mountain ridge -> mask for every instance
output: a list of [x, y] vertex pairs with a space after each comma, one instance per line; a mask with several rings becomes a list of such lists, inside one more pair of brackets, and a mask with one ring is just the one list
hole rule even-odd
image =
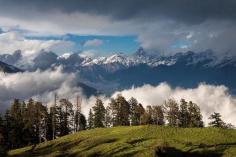
[[[45, 70], [49, 69], [53, 69], [58, 66], [62, 66], [63, 72], [76, 73], [78, 81], [98, 90], [99, 91], [106, 94], [110, 94], [117, 90], [121, 90], [129, 88], [133, 86], [141, 86], [145, 84], [157, 85], [162, 82], [166, 82], [174, 87], [192, 88], [203, 82], [208, 84], [219, 85], [224, 85], [228, 87], [231, 93], [236, 94], [236, 75], [231, 75], [236, 73], [236, 57], [229, 57], [229, 56], [221, 58], [215, 56], [213, 51], [209, 50], [197, 53], [190, 51], [169, 56], [160, 56], [146, 53], [141, 47], [137, 52], [131, 55], [125, 55], [120, 53], [105, 57], [99, 57], [93, 58], [85, 57], [81, 57], [79, 53], [75, 53], [59, 56], [52, 52], [43, 51], [33, 59], [33, 63], [29, 65], [27, 71], [34, 71], [37, 69]], [[14, 64], [19, 66], [19, 61]], [[28, 67], [25, 65], [21, 67]], [[0, 62], [2, 57], [0, 56]]]

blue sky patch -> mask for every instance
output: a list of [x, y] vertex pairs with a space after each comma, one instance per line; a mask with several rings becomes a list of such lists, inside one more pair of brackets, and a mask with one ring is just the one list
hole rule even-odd
[[[106, 36], [90, 35], [84, 36], [69, 34], [65, 34], [67, 35], [59, 36], [28, 36], [25, 38], [33, 40], [61, 40], [70, 41], [74, 42], [76, 46], [75, 47], [76, 51], [87, 51], [91, 50], [95, 51], [99, 54], [104, 55], [108, 55], [110, 54], [120, 52], [118, 53], [130, 54], [135, 52], [140, 46], [140, 45], [137, 41], [137, 37], [135, 36]], [[86, 47], [85, 43], [88, 41], [92, 41], [93, 40], [98, 40], [103, 42], [98, 45], [89, 45], [89, 43]]]

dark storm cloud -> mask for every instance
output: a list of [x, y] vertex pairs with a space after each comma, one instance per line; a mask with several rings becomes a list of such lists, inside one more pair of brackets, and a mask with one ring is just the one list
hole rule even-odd
[[[1, 12], [10, 12], [10, 14], [21, 15], [20, 13], [24, 13], [33, 10], [49, 12], [51, 11], [58, 10], [67, 13], [82, 12], [91, 14], [104, 15], [109, 16], [115, 20], [142, 19], [164, 18], [168, 18], [173, 19], [186, 24], [198, 24], [208, 19], [213, 19], [236, 20], [236, 0], [0, 0], [0, 8]], [[30, 16], [30, 14], [26, 14], [25, 16]]]

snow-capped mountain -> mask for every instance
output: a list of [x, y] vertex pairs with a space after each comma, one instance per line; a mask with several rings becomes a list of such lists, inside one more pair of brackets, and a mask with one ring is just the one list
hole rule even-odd
[[156, 67], [156, 66], [165, 64], [166, 65], [171, 65], [175, 63], [175, 59], [173, 58], [163, 58], [147, 55], [149, 54], [144, 53], [143, 49], [139, 49], [134, 55], [128, 56], [121, 53], [110, 55], [112, 56], [104, 57], [100, 57], [93, 59], [87, 59], [87, 58], [83, 61], [81, 65], [84, 66], [100, 65], [119, 64], [125, 67], [129, 67], [134, 66], [141, 64], [146, 64], [152, 67]]
[[196, 86], [201, 82], [219, 85], [225, 85], [229, 88], [231, 92], [236, 94], [236, 75], [232, 75], [236, 73], [236, 57], [218, 57], [210, 50], [203, 52], [196, 53], [194, 52], [178, 53], [171, 56], [160, 56], [147, 53], [141, 48], [132, 55], [125, 55], [121, 53], [117, 53], [110, 56], [93, 58], [85, 57], [81, 57], [78, 53], [66, 54], [59, 56], [52, 52], [43, 51], [30, 62], [22, 62], [22, 57], [12, 57], [15, 56], [22, 56], [17, 53], [12, 55], [13, 56], [0, 55], [0, 60], [4, 61], [9, 64], [13, 60], [5, 58], [16, 58], [13, 65], [25, 70], [32, 71], [39, 69], [43, 70], [52, 69], [58, 66], [62, 66], [65, 73], [66, 72], [71, 72], [75, 73], [79, 81], [104, 93], [111, 93], [116, 90], [128, 88], [134, 85], [139, 86], [146, 83], [156, 85], [162, 82], [168, 82], [171, 86], [192, 87]]
[[196, 53], [192, 52], [180, 53], [170, 56], [163, 56], [153, 55], [146, 53], [141, 47], [132, 55], [125, 55], [121, 53], [116, 53], [110, 56], [106, 57], [88, 58], [90, 57], [82, 57], [77, 53], [67, 53], [60, 56], [53, 52], [49, 52], [42, 50], [32, 61], [28, 62], [20, 62], [23, 58], [20, 50], [15, 51], [13, 54], [6, 54], [0, 55], [0, 61], [16, 66], [23, 69], [32, 71], [38, 69], [45, 70], [52, 67], [61, 65], [62, 66], [69, 71], [77, 71], [78, 68], [85, 67], [100, 66], [105, 68], [109, 70], [108, 66], [113, 67], [117, 68], [110, 68], [114, 73], [114, 70], [119, 70], [121, 69], [133, 67], [138, 65], [143, 64], [147, 65], [151, 67], [156, 67], [162, 65], [170, 66], [175, 64], [181, 61], [188, 65], [193, 65], [201, 63], [205, 66], [215, 66], [219, 65], [223, 66], [227, 64], [233, 64], [236, 62], [236, 58], [229, 58], [229, 57], [221, 59], [213, 55], [213, 52], [209, 50], [204, 52]]

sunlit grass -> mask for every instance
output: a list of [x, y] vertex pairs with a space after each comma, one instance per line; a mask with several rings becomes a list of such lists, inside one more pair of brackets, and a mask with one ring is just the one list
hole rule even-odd
[[146, 156], [154, 156], [158, 147], [169, 147], [171, 152], [178, 156], [178, 153], [189, 153], [186, 155], [199, 154], [211, 154], [217, 153], [223, 156], [228, 157], [235, 155], [236, 157], [236, 130], [226, 130], [215, 128], [177, 128], [153, 126], [148, 126], [121, 127], [109, 128], [101, 128], [84, 131], [74, 134], [62, 137], [55, 140], [42, 143], [36, 146], [33, 152], [31, 147], [27, 147], [20, 149], [10, 151], [9, 156], [74, 156]]

